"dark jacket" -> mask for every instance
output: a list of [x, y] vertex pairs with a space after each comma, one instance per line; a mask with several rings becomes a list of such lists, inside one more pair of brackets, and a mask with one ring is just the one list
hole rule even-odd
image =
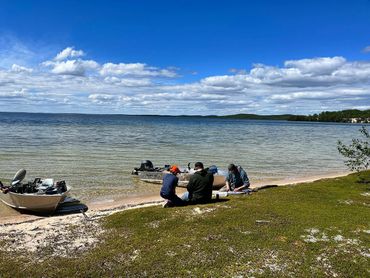
[[196, 172], [190, 178], [187, 188], [189, 195], [190, 202], [197, 203], [205, 203], [210, 201], [212, 197], [212, 187], [214, 178], [212, 173], [208, 173], [205, 169], [200, 171]]

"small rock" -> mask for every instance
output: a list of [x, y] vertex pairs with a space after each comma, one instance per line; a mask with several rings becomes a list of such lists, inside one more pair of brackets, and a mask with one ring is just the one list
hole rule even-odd
[[256, 220], [256, 223], [261, 224], [267, 224], [271, 222], [268, 220]]

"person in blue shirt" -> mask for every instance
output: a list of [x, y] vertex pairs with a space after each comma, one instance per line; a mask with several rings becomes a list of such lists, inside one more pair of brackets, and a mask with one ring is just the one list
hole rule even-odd
[[249, 188], [250, 184], [250, 182], [247, 174], [245, 170], [241, 167], [234, 164], [230, 164], [228, 167], [228, 173], [226, 177], [226, 185], [219, 191], [229, 191], [240, 192]]
[[166, 208], [166, 207], [183, 206], [187, 204], [182, 200], [182, 199], [177, 196], [175, 191], [176, 187], [178, 184], [178, 179], [177, 174], [180, 173], [180, 172], [179, 168], [175, 165], [174, 165], [169, 169], [170, 173], [164, 175], [163, 178], [162, 186], [160, 192], [160, 196], [168, 201], [162, 206]]

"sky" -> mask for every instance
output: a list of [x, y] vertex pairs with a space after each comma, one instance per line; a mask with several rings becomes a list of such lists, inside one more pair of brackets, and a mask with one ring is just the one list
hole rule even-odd
[[266, 114], [307, 114], [346, 109], [370, 109], [370, 0], [334, 1], [286, 1], [186, 0], [167, 1], [161, 0], [94, 1], [0, 0], [0, 111], [11, 112], [27, 112], [127, 114], [194, 115], [222, 115], [242, 113]]

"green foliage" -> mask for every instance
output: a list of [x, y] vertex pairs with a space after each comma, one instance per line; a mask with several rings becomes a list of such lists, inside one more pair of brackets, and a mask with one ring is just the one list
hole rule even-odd
[[348, 168], [352, 171], [356, 171], [358, 172], [362, 170], [367, 170], [370, 164], [370, 149], [369, 145], [370, 141], [370, 136], [365, 126], [363, 126], [360, 130], [361, 135], [365, 138], [361, 140], [357, 138], [353, 139], [351, 145], [346, 145], [340, 141], [338, 141], [338, 151], [346, 158], [345, 163]]
[[[0, 252], [0, 277], [252, 277], [368, 277], [370, 261], [368, 254], [370, 246], [369, 232], [370, 228], [368, 192], [363, 184], [358, 185], [356, 181], [358, 173], [346, 177], [322, 180], [317, 182], [262, 190], [249, 196], [238, 196], [230, 197], [229, 201], [203, 205], [164, 209], [159, 206], [124, 211], [107, 217], [103, 222], [106, 231], [102, 236], [101, 243], [94, 249], [81, 255], [71, 254], [69, 258], [59, 258], [44, 256], [42, 261], [37, 261], [36, 257], [43, 254], [26, 254], [17, 257], [8, 252]], [[315, 233], [308, 231], [316, 229]]]
[[288, 120], [292, 117], [295, 116], [290, 114], [276, 115], [265, 115], [247, 114], [234, 114], [236, 115], [218, 116], [218, 118], [233, 119], [238, 119], [257, 120]]
[[293, 115], [293, 116], [289, 118], [289, 120], [294, 121], [309, 121], [330, 122], [347, 122], [352, 118], [360, 118], [364, 120], [366, 122], [367, 120], [365, 119], [370, 118], [370, 110], [363, 110], [365, 111], [353, 109], [352, 110], [334, 111], [325, 111], [318, 114], [315, 114], [306, 116], [302, 115]]
[[363, 110], [365, 111], [353, 109], [352, 110], [334, 111], [325, 111], [318, 114], [306, 115], [293, 115], [289, 114], [275, 115], [267, 115], [245, 114], [240, 114], [221, 116], [207, 116], [212, 117], [230, 119], [235, 119], [258, 120], [277, 120], [300, 121], [337, 122], [349, 122], [351, 118], [358, 118], [363, 119], [364, 122], [367, 122], [367, 119], [370, 118], [370, 110]]

